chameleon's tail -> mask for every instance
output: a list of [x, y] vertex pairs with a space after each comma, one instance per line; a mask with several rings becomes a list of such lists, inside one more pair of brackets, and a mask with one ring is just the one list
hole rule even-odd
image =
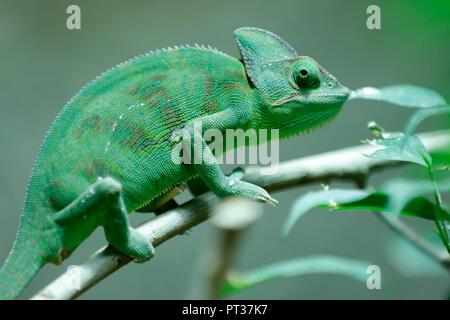
[[14, 299], [18, 297], [21, 292], [41, 268], [46, 261], [46, 257], [43, 255], [35, 235], [26, 235], [22, 232], [19, 231], [11, 251], [0, 271], [0, 300]]

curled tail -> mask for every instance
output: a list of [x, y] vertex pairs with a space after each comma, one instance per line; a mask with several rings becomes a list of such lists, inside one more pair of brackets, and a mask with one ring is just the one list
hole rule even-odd
[[0, 300], [5, 300], [16, 299], [22, 291], [46, 262], [47, 258], [43, 251], [35, 234], [28, 234], [19, 231], [13, 247], [0, 271]]

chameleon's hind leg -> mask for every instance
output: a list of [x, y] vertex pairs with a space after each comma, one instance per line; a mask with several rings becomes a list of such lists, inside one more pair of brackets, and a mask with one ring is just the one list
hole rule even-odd
[[[69, 205], [55, 215], [54, 220], [62, 227], [71, 230], [84, 230], [89, 223], [92, 232], [97, 226], [103, 226], [107, 240], [111, 245], [124, 254], [129, 256], [139, 261], [144, 261], [149, 259], [154, 253], [154, 249], [150, 241], [143, 235], [131, 227], [129, 223], [126, 208], [121, 193], [121, 185], [114, 179], [108, 177], [106, 178], [100, 178], [87, 190]], [[71, 238], [77, 237], [72, 231]], [[76, 239], [80, 241], [85, 239]]]

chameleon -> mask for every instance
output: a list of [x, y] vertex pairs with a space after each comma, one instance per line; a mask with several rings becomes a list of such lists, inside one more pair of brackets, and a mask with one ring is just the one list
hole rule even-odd
[[[233, 57], [209, 46], [187, 45], [153, 51], [126, 61], [105, 72], [84, 86], [62, 109], [50, 127], [34, 163], [16, 238], [6, 261], [0, 270], [0, 299], [16, 299], [41, 268], [48, 263], [61, 264], [97, 227], [103, 227], [107, 242], [114, 248], [138, 262], [146, 261], [155, 254], [151, 242], [129, 224], [128, 213], [152, 208], [176, 187], [194, 177], [201, 180], [217, 197], [239, 196], [272, 204], [278, 203], [263, 188], [224, 174], [202, 133], [211, 128], [223, 132], [227, 129], [278, 129], [280, 139], [321, 126], [336, 117], [351, 92], [312, 58], [300, 55], [283, 39], [271, 32], [255, 27], [242, 27], [233, 31], [242, 59]], [[170, 139], [180, 129], [186, 130], [201, 146], [200, 151], [193, 149], [194, 160], [201, 156], [201, 163], [173, 163], [171, 156], [176, 139]], [[202, 124], [200, 130], [194, 125], [195, 121]]]

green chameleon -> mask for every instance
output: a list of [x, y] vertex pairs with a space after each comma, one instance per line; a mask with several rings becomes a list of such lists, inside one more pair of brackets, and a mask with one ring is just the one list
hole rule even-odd
[[[51, 126], [35, 162], [29, 185], [18, 233], [12, 249], [0, 272], [0, 299], [15, 299], [44, 264], [51, 262], [58, 264], [67, 257], [99, 226], [103, 226], [107, 242], [121, 252], [139, 261], [145, 261], [153, 255], [154, 250], [150, 241], [130, 226], [127, 214], [134, 211], [149, 211], [179, 184], [195, 177], [200, 178], [210, 190], [220, 197], [237, 195], [273, 204], [278, 203], [262, 188], [224, 175], [202, 135], [207, 129], [216, 129], [223, 132], [227, 129], [279, 129], [279, 137], [283, 138], [321, 125], [336, 116], [349, 95], [349, 90], [311, 58], [298, 55], [294, 49], [277, 35], [263, 29], [246, 27], [237, 29], [234, 33], [242, 56], [242, 61], [208, 46], [185, 46], [153, 51], [120, 64], [101, 75], [87, 85], [67, 103]], [[201, 141], [200, 153], [194, 149], [194, 159], [201, 157], [202, 162], [175, 164], [171, 157], [176, 140], [170, 137], [181, 128], [187, 129], [194, 141]], [[194, 125], [194, 121], [202, 122], [202, 133]]]

